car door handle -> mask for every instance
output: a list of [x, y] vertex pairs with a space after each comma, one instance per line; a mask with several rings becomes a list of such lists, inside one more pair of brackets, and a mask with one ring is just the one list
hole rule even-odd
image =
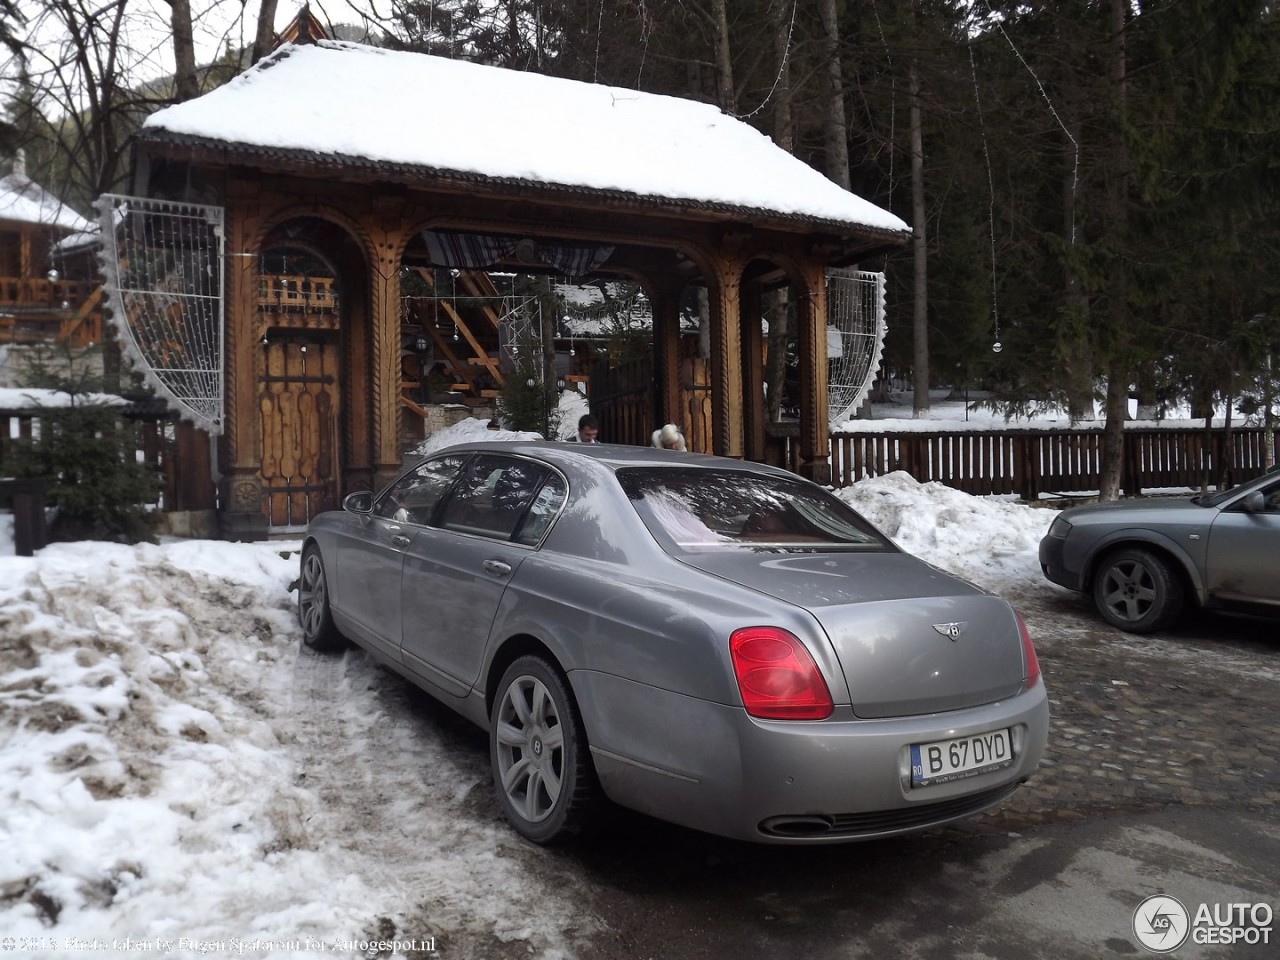
[[496, 576], [505, 576], [511, 574], [512, 568], [508, 563], [495, 559], [489, 559], [484, 561], [483, 565], [486, 572]]
[[391, 541], [393, 545], [399, 548], [405, 548], [411, 543], [411, 538], [403, 535], [396, 535], [391, 537]]

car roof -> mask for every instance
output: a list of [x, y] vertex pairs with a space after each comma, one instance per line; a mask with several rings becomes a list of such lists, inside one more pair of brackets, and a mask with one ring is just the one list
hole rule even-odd
[[648, 447], [620, 444], [584, 444], [560, 441], [471, 441], [433, 451], [429, 456], [434, 457], [446, 452], [454, 453], [468, 451], [523, 455], [541, 459], [563, 469], [571, 469], [590, 461], [612, 470], [627, 467], [643, 466], [684, 467], [692, 469], [732, 470], [799, 481], [803, 479], [797, 475], [768, 465], [736, 459]]

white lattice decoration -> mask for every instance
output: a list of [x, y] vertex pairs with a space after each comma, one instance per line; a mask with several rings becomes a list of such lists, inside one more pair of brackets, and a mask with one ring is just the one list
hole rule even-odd
[[100, 259], [110, 317], [128, 359], [179, 415], [213, 434], [221, 433], [224, 407], [223, 318], [224, 211], [222, 207], [104, 194], [97, 201], [103, 240]]
[[505, 296], [503, 300], [502, 313], [498, 320], [500, 343], [500, 354], [505, 366], [517, 371], [521, 366], [519, 351], [532, 349], [538, 351], [534, 358], [524, 358], [524, 363], [529, 365], [532, 370], [543, 371], [542, 356], [541, 303], [538, 297], [516, 296]]
[[885, 274], [863, 271], [832, 270], [827, 276], [828, 348], [828, 400], [829, 422], [832, 427], [849, 419], [869, 394], [880, 365], [886, 328], [884, 304], [885, 300]]

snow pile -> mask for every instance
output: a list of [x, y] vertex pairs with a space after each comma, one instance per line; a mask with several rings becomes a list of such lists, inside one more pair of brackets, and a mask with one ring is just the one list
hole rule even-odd
[[1009, 598], [1029, 592], [1043, 592], [1045, 585], [1038, 563], [1038, 545], [1055, 514], [1051, 510], [990, 498], [975, 497], [936, 482], [920, 484], [906, 472], [898, 471], [880, 477], [864, 480], [836, 493], [904, 549], [944, 569]]
[[527, 853], [493, 811], [466, 803], [472, 792], [489, 797], [487, 754], [447, 742], [448, 727], [414, 718], [405, 685], [379, 672], [364, 656], [318, 657], [301, 651], [291, 582], [297, 574], [296, 543], [242, 544], [192, 541], [134, 547], [81, 543], [49, 546], [35, 558], [0, 557], [0, 865], [0, 929], [9, 937], [171, 939], [175, 956], [197, 955], [196, 941], [269, 941], [276, 946], [258, 956], [314, 956], [307, 943], [434, 938], [456, 950], [479, 934], [496, 942], [520, 941], [519, 953], [555, 957], [565, 952], [574, 881], [557, 876], [550, 891], [526, 863]]

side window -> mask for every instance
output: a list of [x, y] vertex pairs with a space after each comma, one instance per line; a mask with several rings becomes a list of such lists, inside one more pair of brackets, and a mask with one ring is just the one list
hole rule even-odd
[[1264, 501], [1267, 512], [1276, 513], [1280, 513], [1280, 482], [1270, 484], [1269, 489], [1264, 489]]
[[435, 506], [456, 478], [466, 460], [466, 455], [451, 455], [427, 461], [399, 479], [381, 495], [374, 507], [373, 514], [392, 521], [425, 525], [430, 522]]
[[557, 474], [549, 473], [545, 482], [535, 497], [515, 537], [516, 542], [531, 546], [537, 545], [555, 518], [565, 500], [567, 491], [564, 480]]
[[441, 524], [445, 528], [507, 540], [511, 539], [548, 473], [544, 468], [529, 461], [508, 457], [484, 454], [476, 456], [469, 464], [445, 506]]

